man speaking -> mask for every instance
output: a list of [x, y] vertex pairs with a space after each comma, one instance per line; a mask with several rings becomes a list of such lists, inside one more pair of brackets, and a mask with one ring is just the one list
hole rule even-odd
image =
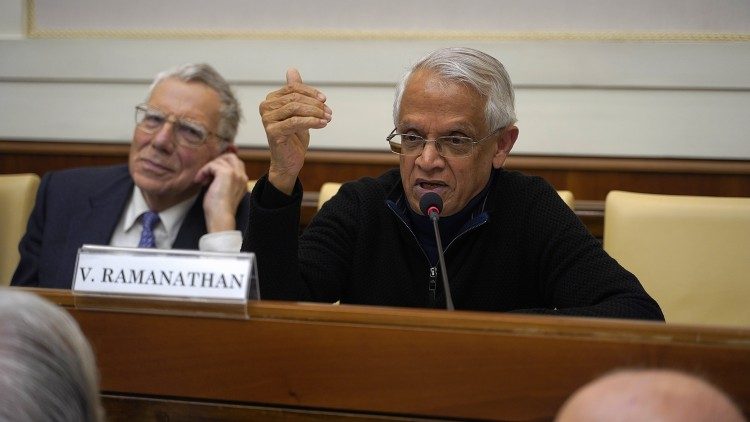
[[[303, 83], [297, 70], [287, 72], [287, 85], [267, 96], [260, 109], [271, 152], [269, 172], [256, 185], [251, 197], [250, 230], [243, 248], [256, 253], [261, 277], [261, 295], [265, 298], [411, 307], [445, 308], [448, 290], [455, 309], [651, 319], [664, 320], [658, 304], [646, 293], [636, 278], [607, 254], [551, 186], [542, 179], [504, 170], [502, 166], [518, 137], [512, 84], [501, 62], [482, 52], [466, 48], [447, 48], [433, 52], [415, 64], [400, 81], [396, 92], [393, 110], [394, 128], [383, 135], [392, 152], [400, 154], [400, 166], [376, 178], [365, 178], [345, 184], [325, 205], [298, 239], [297, 234], [302, 193], [298, 178], [310, 140], [309, 130], [326, 127], [332, 117], [324, 94]], [[420, 208], [420, 200], [430, 193], [442, 198], [438, 232], [444, 248], [445, 272], [439, 266], [439, 248], [431, 220]], [[442, 282], [446, 274], [448, 289]]]

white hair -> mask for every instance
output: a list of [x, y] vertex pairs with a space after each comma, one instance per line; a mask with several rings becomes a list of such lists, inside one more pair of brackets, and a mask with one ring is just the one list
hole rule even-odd
[[187, 63], [172, 69], [161, 72], [156, 76], [149, 89], [149, 94], [160, 83], [166, 79], [174, 78], [184, 82], [196, 82], [201, 83], [212, 89], [219, 95], [221, 106], [219, 111], [220, 118], [216, 135], [225, 141], [232, 143], [236, 136], [239, 123], [242, 117], [242, 113], [240, 105], [229, 84], [212, 66], [204, 63]]
[[104, 412], [100, 401], [97, 370], [92, 349], [73, 318], [65, 311], [34, 294], [12, 288], [0, 288], [0, 421], [100, 421], [104, 420]]
[[393, 108], [393, 122], [397, 125], [401, 102], [404, 91], [410, 77], [417, 71], [424, 70], [434, 73], [445, 81], [464, 84], [472, 88], [486, 100], [485, 111], [485, 121], [490, 132], [501, 128], [516, 122], [513, 87], [509, 76], [503, 65], [493, 57], [476, 49], [457, 47], [439, 49], [422, 58], [405, 73], [397, 86]]

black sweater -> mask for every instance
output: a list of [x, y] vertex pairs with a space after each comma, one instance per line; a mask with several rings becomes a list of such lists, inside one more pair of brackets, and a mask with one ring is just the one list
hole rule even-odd
[[[500, 169], [496, 171], [486, 199], [480, 206], [470, 225], [445, 247], [445, 256], [452, 297], [456, 309], [499, 311], [664, 320], [659, 306], [644, 290], [636, 278], [607, 254], [551, 186], [542, 179]], [[301, 236], [297, 237], [302, 191], [299, 181], [286, 205], [277, 206], [280, 193], [264, 177], [259, 180], [251, 196], [250, 227], [243, 249], [256, 253], [262, 299], [297, 300], [411, 307], [445, 307], [445, 297], [437, 268], [433, 268], [402, 213], [406, 206], [398, 170], [394, 168], [376, 179], [366, 178], [344, 184], [337, 194], [319, 211]]]

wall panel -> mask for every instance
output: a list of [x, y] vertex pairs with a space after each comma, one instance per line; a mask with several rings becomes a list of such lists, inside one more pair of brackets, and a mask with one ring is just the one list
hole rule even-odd
[[188, 61], [208, 61], [229, 78], [244, 105], [245, 115], [237, 140], [241, 146], [262, 147], [266, 142], [256, 109], [266, 94], [282, 85], [285, 71], [290, 65], [300, 69], [304, 79], [325, 92], [335, 113], [331, 126], [314, 134], [313, 147], [385, 151], [383, 137], [390, 131], [393, 88], [403, 70], [421, 55], [440, 46], [465, 44], [486, 50], [505, 62], [517, 88], [517, 107], [521, 136], [516, 151], [522, 154], [678, 158], [750, 159], [749, 124], [744, 116], [750, 107], [750, 42], [685, 43], [497, 41], [296, 40], [0, 40], [0, 138], [128, 142], [132, 128], [131, 108], [145, 97], [150, 79], [160, 70]]

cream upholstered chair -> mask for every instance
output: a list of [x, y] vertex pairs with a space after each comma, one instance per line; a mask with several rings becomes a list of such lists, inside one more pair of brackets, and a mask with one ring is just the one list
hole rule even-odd
[[335, 195], [343, 183], [329, 182], [325, 182], [321, 187], [318, 198], [317, 208], [319, 211], [323, 204], [328, 201], [331, 197]]
[[252, 179], [247, 181], [247, 191], [250, 192], [251, 192], [255, 185], [257, 181], [256, 179]]
[[604, 249], [639, 278], [644, 287], [661, 306], [667, 322], [698, 324], [717, 324], [750, 327], [750, 202], [750, 198], [707, 197], [648, 194], [612, 191], [605, 200]]
[[572, 192], [568, 190], [558, 190], [557, 192], [563, 201], [572, 209], [574, 209], [575, 205], [575, 201], [574, 196]]
[[28, 219], [35, 202], [36, 193], [40, 180], [39, 176], [35, 174], [6, 174], [0, 176], [0, 215], [0, 285], [8, 285], [20, 258], [18, 251], [18, 243], [25, 232]]

